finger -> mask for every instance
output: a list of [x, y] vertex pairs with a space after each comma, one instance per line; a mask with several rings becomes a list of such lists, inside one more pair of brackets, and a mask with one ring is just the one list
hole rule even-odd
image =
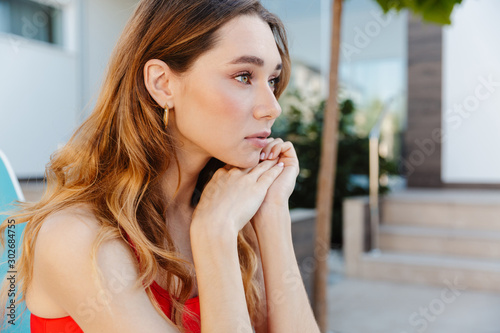
[[269, 138], [267, 138], [267, 144], [262, 150], [260, 156], [260, 160], [265, 160], [270, 149], [270, 146], [272, 146], [272, 143], [275, 139], [271, 137]]
[[276, 179], [282, 172], [284, 168], [284, 164], [282, 163], [276, 163], [274, 166], [265, 172], [258, 178], [257, 183], [258, 185], [263, 187], [267, 189], [268, 188], [269, 188]]
[[270, 169], [279, 162], [276, 160], [267, 160], [261, 162], [256, 166], [252, 169], [250, 170], [249, 175], [252, 175], [254, 178], [256, 182], [260, 176], [265, 172]]
[[289, 173], [289, 172], [295, 175], [296, 178], [299, 175], [300, 171], [300, 169], [298, 161], [294, 159], [281, 159], [280, 157], [279, 162], [284, 164], [284, 173]]
[[262, 152], [261, 153], [261, 160], [269, 159], [273, 159], [268, 157], [271, 150], [274, 146], [278, 145], [284, 141], [280, 138], [276, 138], [269, 142], [267, 146], [263, 148]]
[[272, 147], [268, 157], [270, 159], [281, 157], [282, 158], [296, 158], [296, 153], [292, 143], [288, 141], [279, 144]]

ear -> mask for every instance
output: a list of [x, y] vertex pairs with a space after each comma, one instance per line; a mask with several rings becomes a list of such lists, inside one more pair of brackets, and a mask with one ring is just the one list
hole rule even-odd
[[147, 61], [144, 67], [144, 79], [146, 88], [154, 100], [164, 109], [167, 105], [170, 109], [174, 107], [173, 98], [173, 93], [172, 91], [174, 75], [166, 63], [157, 59], [152, 59]]

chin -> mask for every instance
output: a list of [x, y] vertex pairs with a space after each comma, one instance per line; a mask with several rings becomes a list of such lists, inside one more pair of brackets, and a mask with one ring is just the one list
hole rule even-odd
[[260, 152], [256, 154], [254, 155], [256, 156], [252, 156], [253, 154], [249, 156], [245, 159], [232, 159], [227, 161], [223, 160], [221, 160], [227, 164], [243, 169], [252, 168], [258, 165], [258, 164], [260, 160]]

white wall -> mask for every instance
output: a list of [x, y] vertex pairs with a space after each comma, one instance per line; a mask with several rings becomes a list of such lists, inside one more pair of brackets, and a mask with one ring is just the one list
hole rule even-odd
[[94, 102], [91, 97], [96, 96], [111, 51], [133, 8], [137, 1], [111, 0], [104, 1], [92, 0], [68, 0], [57, 2], [63, 6], [65, 27], [64, 32], [65, 47], [58, 47], [8, 34], [0, 34], [0, 149], [4, 151], [10, 160], [18, 178], [42, 177], [50, 156], [59, 145], [65, 143], [84, 117], [84, 107], [87, 106], [86, 114], [93, 106]]
[[82, 96], [84, 112], [82, 116], [88, 115], [95, 105], [108, 62], [109, 58], [116, 43], [127, 21], [132, 14], [139, 0], [84, 0], [83, 17], [84, 26], [83, 24], [82, 44], [83, 52], [82, 73], [83, 87]]
[[498, 16], [500, 12], [500, 2], [496, 0], [477, 0], [475, 1], [465, 1], [456, 9], [452, 18], [453, 25], [444, 29], [443, 45], [443, 131], [446, 136], [443, 143], [442, 164], [442, 178], [445, 183], [500, 183], [500, 38], [498, 34], [500, 27]]
[[7, 35], [0, 35], [0, 148], [9, 158], [18, 177], [23, 178], [43, 176], [45, 165], [48, 161], [51, 153], [56, 149], [58, 144], [66, 141], [70, 132], [75, 126], [75, 116], [77, 111], [76, 70], [77, 63], [75, 54], [49, 45]]

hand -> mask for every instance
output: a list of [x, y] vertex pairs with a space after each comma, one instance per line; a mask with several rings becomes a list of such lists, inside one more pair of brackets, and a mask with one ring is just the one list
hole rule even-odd
[[299, 173], [299, 163], [293, 144], [288, 141], [284, 143], [282, 139], [278, 138], [276, 139], [272, 139], [262, 151], [261, 156], [261, 160], [265, 161], [274, 160], [284, 163], [284, 170], [271, 185], [263, 202], [263, 206], [279, 207], [284, 206], [288, 207], [288, 200], [294, 189], [296, 180]]
[[227, 230], [228, 228], [236, 234], [245, 226], [255, 214], [261, 205], [269, 188], [275, 180], [282, 172], [284, 168], [277, 159], [260, 162], [255, 168], [247, 169], [243, 169], [227, 166], [216, 171], [213, 177], [207, 184], [202, 194], [199, 202], [193, 214], [193, 220], [192, 225], [200, 221], [204, 224], [209, 223], [217, 228], [214, 230]]

